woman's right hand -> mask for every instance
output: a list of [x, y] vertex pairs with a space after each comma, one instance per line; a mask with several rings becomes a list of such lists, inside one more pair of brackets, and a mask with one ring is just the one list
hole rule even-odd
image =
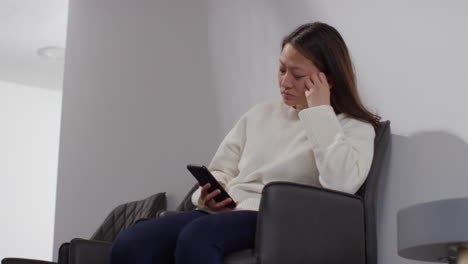
[[[222, 212], [226, 211], [230, 211], [234, 210], [225, 206], [230, 203], [232, 202], [231, 198], [228, 198], [220, 202], [217, 202], [213, 199], [222, 192], [218, 189], [214, 190], [214, 191], [209, 193], [208, 190], [211, 186], [211, 185], [212, 184], [208, 183], [203, 186], [202, 186], [200, 198], [199, 203], [212, 211]], [[201, 186], [199, 183], [197, 185]]]

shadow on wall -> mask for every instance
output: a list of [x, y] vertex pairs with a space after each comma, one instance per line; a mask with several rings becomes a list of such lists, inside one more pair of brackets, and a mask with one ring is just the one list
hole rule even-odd
[[407, 263], [425, 263], [427, 262], [411, 261], [401, 258], [397, 254], [397, 214], [398, 210], [414, 204], [436, 200], [467, 196], [468, 172], [467, 166], [468, 156], [468, 143], [459, 137], [443, 131], [435, 131], [433, 132], [421, 132], [408, 137], [393, 135], [390, 151], [388, 167], [385, 171], [379, 187], [379, 195], [377, 203], [379, 262], [384, 264]]

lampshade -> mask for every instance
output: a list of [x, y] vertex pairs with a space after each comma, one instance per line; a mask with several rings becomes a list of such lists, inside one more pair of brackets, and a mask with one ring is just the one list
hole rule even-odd
[[434, 262], [447, 262], [456, 258], [458, 248], [468, 247], [468, 198], [457, 198], [430, 202], [416, 205], [400, 210], [397, 217], [398, 233], [398, 254], [402, 257], [415, 260]]

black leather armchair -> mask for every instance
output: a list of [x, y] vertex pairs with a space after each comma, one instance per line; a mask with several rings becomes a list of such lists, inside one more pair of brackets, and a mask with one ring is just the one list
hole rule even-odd
[[[386, 153], [390, 142], [390, 121], [380, 122], [376, 132], [373, 162], [367, 180], [355, 195], [309, 186], [286, 182], [276, 182], [268, 184], [264, 187], [259, 211], [255, 244], [254, 248], [233, 253], [224, 258], [224, 264], [253, 264], [316, 263], [337, 264], [348, 263], [377, 264], [377, 251], [375, 201], [378, 182], [387, 157]], [[104, 242], [76, 239], [71, 242], [72, 248], [68, 252], [67, 260], [59, 260], [59, 264], [106, 264], [108, 254], [111, 244]], [[182, 211], [194, 210], [194, 206], [191, 202], [191, 196], [198, 186], [194, 185], [175, 211], [159, 211], [156, 217], [162, 217]], [[2, 264], [46, 264], [41, 262], [2, 262]]]
[[273, 183], [268, 185], [264, 192], [258, 222], [256, 238], [256, 255], [260, 263], [365, 263], [365, 241], [364, 210], [362, 199], [353, 195], [312, 187], [290, 183]]
[[[315, 263], [338, 264], [347, 263], [360, 264], [377, 264], [377, 247], [375, 205], [377, 187], [383, 167], [387, 164], [386, 160], [391, 138], [390, 121], [379, 122], [376, 132], [373, 162], [366, 181], [355, 195], [316, 187], [284, 182], [274, 182], [266, 185], [263, 190], [257, 223], [255, 248], [241, 251], [228, 255], [224, 259], [224, 264], [254, 264]], [[175, 212], [171, 211], [161, 211], [157, 214], [160, 217], [182, 211], [194, 210], [191, 200], [191, 195], [198, 186], [194, 186]]]

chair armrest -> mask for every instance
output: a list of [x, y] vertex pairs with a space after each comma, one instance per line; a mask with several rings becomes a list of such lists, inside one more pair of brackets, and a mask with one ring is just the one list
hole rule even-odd
[[69, 257], [69, 264], [107, 264], [108, 262], [109, 253], [112, 243], [108, 242], [75, 238], [70, 242]]
[[158, 211], [157, 216], [157, 218], [166, 216], [174, 214], [180, 213], [180, 211], [176, 211], [160, 210], [162, 211]]
[[4, 258], [1, 262], [1, 264], [58, 264], [55, 262], [44, 261], [38, 260], [28, 259], [18, 258]]
[[255, 250], [260, 262], [269, 264], [284, 263], [325, 263], [329, 264], [356, 263], [365, 263], [365, 234], [363, 202], [359, 196], [316, 187], [284, 182], [274, 182], [266, 185], [263, 190], [257, 224]]

